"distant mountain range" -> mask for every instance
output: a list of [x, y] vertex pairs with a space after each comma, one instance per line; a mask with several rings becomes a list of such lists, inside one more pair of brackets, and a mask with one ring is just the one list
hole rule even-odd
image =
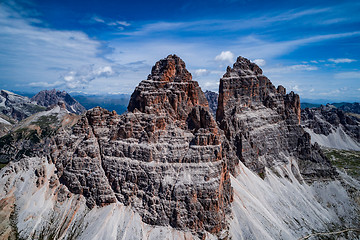
[[323, 105], [319, 107], [307, 108], [301, 110], [301, 123], [304, 128], [311, 136], [311, 140], [314, 144], [316, 142], [321, 146], [331, 148], [360, 151], [360, 115], [355, 112], [359, 110], [359, 103], [341, 103], [343, 104], [338, 104], [339, 108], [331, 104]]
[[[332, 105], [346, 112], [350, 112], [360, 114], [360, 103], [356, 102], [352, 103], [346, 102], [342, 102], [338, 103], [326, 103]], [[307, 102], [303, 102], [301, 103], [301, 107], [302, 109], [309, 108], [320, 107], [321, 105], [325, 105], [327, 104], [322, 104]]]
[[82, 105], [88, 110], [90, 109], [98, 106], [108, 110], [111, 111], [116, 110], [117, 114], [121, 114], [125, 112], [127, 109], [128, 104], [130, 99], [130, 95], [128, 94], [122, 94], [118, 95], [74, 95], [73, 97]]

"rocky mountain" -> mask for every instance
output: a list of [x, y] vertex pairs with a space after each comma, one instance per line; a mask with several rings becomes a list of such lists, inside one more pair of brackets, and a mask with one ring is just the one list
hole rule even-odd
[[1, 114], [11, 118], [10, 122], [11, 124], [11, 121], [17, 122], [30, 116], [38, 112], [46, 110], [46, 108], [41, 106], [37, 105], [37, 103], [31, 100], [27, 97], [21, 96], [11, 92], [5, 90], [1, 90], [0, 93], [0, 108]]
[[[60, 126], [54, 135], [45, 138], [41, 150], [34, 149], [34, 154], [12, 162], [0, 171], [0, 236], [4, 238], [66, 239], [297, 239], [310, 234], [353, 228], [359, 225], [358, 215], [352, 214], [360, 209], [352, 196], [358, 196], [360, 183], [348, 176], [337, 172], [317, 146], [310, 143], [310, 135], [300, 127], [300, 104], [298, 95], [292, 92], [287, 95], [284, 87], [275, 88], [259, 67], [245, 58], [239, 57], [220, 80], [219, 103], [216, 114], [216, 122], [210, 111], [208, 102], [197, 82], [193, 80], [183, 61], [177, 55], [170, 55], [155, 64], [146, 80], [141, 81], [132, 94], [128, 107], [128, 112], [122, 115], [97, 107], [71, 122], [70, 127]], [[360, 238], [356, 231], [346, 230], [340, 237]]]
[[62, 128], [66, 128], [73, 125], [78, 120], [79, 116], [74, 114], [70, 114], [63, 103], [59, 103], [59, 105], [55, 106], [51, 109], [34, 114], [18, 123], [11, 126], [4, 136], [0, 137], [0, 163], [7, 163], [10, 161], [16, 161], [26, 157], [32, 157], [41, 155], [46, 149], [43, 147], [50, 144], [50, 137], [54, 135], [60, 127]]
[[344, 111], [344, 112], [360, 114], [360, 103], [356, 102], [354, 103], [344, 103], [340, 106], [338, 108]]
[[32, 101], [41, 106], [49, 107], [58, 105], [59, 102], [64, 102], [65, 105], [67, 110], [72, 113], [81, 114], [87, 110], [77, 101], [66, 92], [64, 91], [58, 91], [54, 89], [50, 90], [45, 90], [41, 91], [37, 94], [31, 98]]
[[306, 108], [301, 111], [301, 123], [304, 128], [311, 136], [312, 142], [316, 142], [320, 145], [325, 147], [349, 150], [353, 150], [360, 151], [360, 119], [359, 115], [344, 112], [344, 111], [332, 105], [328, 104], [317, 108]]
[[7, 116], [3, 114], [0, 114], [0, 137], [4, 135], [11, 130], [12, 127], [15, 122], [13, 118], [12, 120], [12, 117]]
[[300, 173], [304, 178], [311, 179], [314, 177], [333, 177], [335, 173], [328, 160], [324, 157], [319, 148], [310, 144], [310, 136], [299, 126], [300, 120], [300, 100], [298, 95], [293, 92], [286, 94], [286, 89], [280, 85], [277, 89], [272, 85], [269, 79], [262, 74], [262, 70], [255, 64], [244, 58], [239, 57], [232, 68], [228, 67], [226, 72], [220, 80], [219, 95], [219, 105], [217, 109], [216, 118], [235, 153], [238, 158], [231, 158], [235, 162], [228, 164], [233, 167], [238, 160], [242, 161], [248, 168], [262, 175], [265, 173], [265, 168], [272, 168], [276, 166], [289, 163], [290, 156], [298, 160], [296, 164], [300, 166], [298, 169], [295, 165], [291, 168], [295, 171], [292, 173], [300, 178]]
[[[208, 109], [208, 103], [197, 82], [192, 80], [191, 75], [185, 68], [185, 63], [174, 54], [156, 63], [147, 79], [141, 82], [132, 95], [128, 107], [128, 113], [120, 116], [100, 108], [95, 108], [87, 112], [85, 117], [75, 126], [73, 131], [64, 133], [56, 139], [58, 148], [53, 156], [59, 173], [60, 181], [69, 187], [70, 191], [86, 196], [88, 207], [101, 206], [111, 203], [121, 202], [125, 205], [130, 205], [137, 210], [145, 223], [163, 226], [169, 225], [174, 228], [192, 230], [202, 236], [205, 231], [216, 234], [221, 232], [226, 226], [226, 214], [229, 210], [232, 195], [229, 176], [222, 158], [221, 139], [218, 128]], [[97, 175], [88, 175], [88, 172], [97, 172]]]
[[209, 109], [213, 115], [215, 118], [216, 116], [216, 112], [218, 105], [218, 94], [215, 92], [210, 91], [206, 90], [204, 93], [209, 105]]

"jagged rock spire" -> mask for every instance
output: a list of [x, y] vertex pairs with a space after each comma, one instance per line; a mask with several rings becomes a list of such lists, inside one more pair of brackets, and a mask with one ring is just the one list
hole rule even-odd
[[[331, 176], [334, 171], [327, 159], [322, 156], [318, 149], [311, 146], [309, 137], [300, 126], [300, 100], [299, 96], [293, 92], [286, 94], [286, 89], [280, 86], [276, 89], [269, 79], [263, 75], [262, 70], [254, 63], [247, 59], [242, 57], [238, 57], [232, 68], [228, 67], [226, 72], [220, 80], [218, 105], [216, 117], [227, 138], [235, 151], [239, 160], [243, 162], [246, 166], [260, 174], [264, 173], [266, 167], [271, 167], [289, 162], [289, 157], [292, 156], [302, 160], [299, 163], [303, 176]], [[236, 165], [236, 159], [234, 159], [227, 164], [230, 166]], [[304, 162], [315, 162], [311, 168]], [[301, 177], [295, 170], [294, 175]]]
[[155, 64], [152, 68], [152, 70], [147, 79], [150, 80], [156, 81], [179, 82], [187, 82], [192, 80], [192, 76], [191, 75], [186, 68], [185, 62], [179, 57], [178, 56], [174, 54], [175, 55], [168, 55], [166, 58], [162, 59]]
[[208, 108], [208, 103], [203, 92], [196, 81], [193, 81], [191, 75], [186, 68], [184, 61], [176, 55], [169, 55], [169, 56], [157, 62], [153, 67], [150, 75], [137, 86], [131, 97], [128, 107], [128, 111], [132, 113], [136, 109], [142, 112], [152, 114], [157, 113], [155, 114], [163, 113], [174, 119], [181, 120], [185, 120], [192, 108], [197, 105]]

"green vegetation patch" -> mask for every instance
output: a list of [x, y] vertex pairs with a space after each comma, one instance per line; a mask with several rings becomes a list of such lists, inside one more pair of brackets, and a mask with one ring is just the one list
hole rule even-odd
[[31, 104], [29, 104], [25, 106], [25, 109], [28, 111], [33, 114], [39, 112], [47, 110], [45, 109], [47, 108], [42, 106]]
[[7, 165], [7, 163], [0, 163], [0, 169], [1, 169]]
[[341, 150], [335, 149], [330, 149], [324, 148], [323, 151], [325, 154], [330, 160], [332, 164], [340, 169], [345, 170], [349, 175], [358, 179], [360, 179], [360, 151]]
[[38, 118], [36, 122], [32, 123], [35, 125], [37, 125], [42, 129], [48, 127], [49, 127], [54, 124], [57, 123], [58, 120], [56, 115], [50, 115], [46, 116], [42, 116]]

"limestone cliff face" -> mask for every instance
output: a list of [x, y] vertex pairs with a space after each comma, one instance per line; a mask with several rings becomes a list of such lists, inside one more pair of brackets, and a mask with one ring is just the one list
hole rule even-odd
[[169, 225], [175, 228], [192, 230], [202, 236], [205, 231], [218, 234], [227, 227], [225, 215], [229, 212], [229, 208], [232, 197], [232, 190], [225, 160], [223, 158], [222, 134], [210, 112], [204, 95], [197, 83], [191, 79], [191, 74], [186, 70], [184, 62], [177, 56], [171, 55], [156, 63], [148, 79], [141, 82], [132, 95], [127, 114], [121, 115], [99, 108], [95, 108], [89, 111], [70, 132], [63, 131], [56, 139], [57, 148], [54, 149], [53, 158], [59, 171], [60, 180], [73, 192], [82, 194], [86, 197], [88, 206], [103, 205], [118, 201], [131, 206], [139, 212], [144, 222], [156, 225]]
[[[300, 100], [298, 95], [292, 92], [286, 95], [286, 89], [280, 86], [276, 89], [269, 79], [262, 74], [262, 70], [255, 64], [244, 58], [239, 57], [232, 68], [228, 67], [226, 72], [220, 80], [219, 95], [219, 103], [216, 116], [218, 121], [237, 157], [230, 161], [228, 165], [236, 165], [236, 161], [240, 160], [250, 169], [263, 175], [265, 167], [271, 168], [280, 164], [288, 163], [290, 158], [301, 159], [298, 163], [303, 178], [332, 177], [335, 173], [329, 162], [318, 149], [310, 144], [310, 137], [300, 126]], [[297, 167], [294, 166], [294, 172]], [[296, 166], [297, 159], [294, 163]]]

